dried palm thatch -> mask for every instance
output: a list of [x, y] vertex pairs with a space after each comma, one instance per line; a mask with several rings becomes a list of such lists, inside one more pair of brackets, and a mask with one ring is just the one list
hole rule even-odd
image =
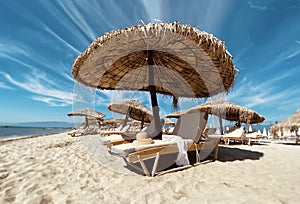
[[105, 114], [98, 112], [88, 108], [84, 109], [83, 109], [67, 113], [68, 116], [85, 116], [85, 126], [86, 128], [89, 124], [89, 118], [94, 118], [100, 121], [105, 117]]
[[111, 112], [112, 111], [123, 114], [128, 114], [129, 117], [139, 121], [144, 122], [150, 123], [153, 118], [152, 111], [151, 111], [144, 106], [139, 102], [136, 100], [127, 100], [125, 101], [119, 102], [108, 105], [107, 109], [108, 108]]
[[225, 47], [224, 43], [212, 35], [208, 33], [201, 31], [189, 25], [184, 25], [177, 23], [148, 23], [150, 24], [135, 25], [128, 28], [111, 31], [98, 38], [81, 54], [77, 58], [74, 62], [72, 72], [74, 79], [83, 84], [92, 87], [100, 89], [117, 90], [130, 90], [151, 91], [151, 86], [154, 86], [157, 93], [174, 96], [175, 100], [179, 97], [193, 97], [195, 98], [208, 97], [219, 93], [228, 91], [233, 84], [235, 76], [235, 69], [233, 64], [232, 57]]
[[87, 117], [87, 121], [83, 121], [81, 124], [81, 126], [92, 125], [96, 125], [100, 127], [101, 126], [103, 122], [102, 123], [102, 119], [92, 118], [94, 117], [90, 118], [92, 117]]
[[117, 124], [117, 120], [115, 119], [107, 119], [109, 120], [104, 120], [102, 123], [103, 126], [108, 126], [108, 125], [112, 126], [116, 126]]
[[281, 130], [282, 131], [283, 129], [297, 132], [300, 127], [300, 110], [298, 110], [292, 115], [286, 119], [281, 122], [274, 125], [270, 128], [270, 132], [274, 135], [275, 135], [277, 131]]
[[71, 116], [88, 116], [94, 118], [101, 119], [105, 117], [105, 114], [98, 112], [88, 108], [79, 110], [71, 112], [70, 112], [66, 115]]
[[168, 118], [178, 118], [183, 114], [187, 112], [187, 110], [179, 110], [181, 111], [174, 112], [166, 115], [165, 117]]
[[165, 119], [165, 124], [168, 125], [175, 125], [175, 122], [168, 118]]
[[245, 123], [250, 124], [264, 122], [265, 118], [256, 112], [250, 109], [240, 105], [233, 103], [221, 98], [216, 98], [199, 105], [195, 106], [195, 107], [188, 110], [187, 112], [193, 112], [195, 111], [206, 112], [209, 114], [214, 115], [227, 120], [231, 121], [235, 121], [241, 123]]

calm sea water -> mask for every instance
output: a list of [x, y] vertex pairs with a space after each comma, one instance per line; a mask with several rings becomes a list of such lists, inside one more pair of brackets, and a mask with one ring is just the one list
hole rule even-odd
[[18, 127], [10, 126], [6, 126], [4, 127], [0, 127], [0, 139], [7, 138], [25, 136], [29, 136], [46, 135], [59, 133], [67, 131], [70, 128], [53, 128], [35, 127]]

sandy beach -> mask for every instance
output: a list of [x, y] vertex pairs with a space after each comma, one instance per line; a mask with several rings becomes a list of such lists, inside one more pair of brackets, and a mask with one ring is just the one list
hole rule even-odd
[[234, 145], [226, 146], [220, 145], [219, 154], [219, 159], [215, 162], [190, 168], [186, 170], [155, 177], [146, 177], [135, 173], [126, 169], [121, 158], [108, 154], [105, 146], [101, 145], [97, 135], [78, 137], [71, 137], [64, 133], [54, 135], [6, 141], [2, 140], [0, 144], [0, 203], [141, 203], [299, 203], [300, 197], [300, 163], [298, 159], [300, 152], [300, 145], [284, 144], [277, 142], [264, 143], [250, 146], [246, 145]]

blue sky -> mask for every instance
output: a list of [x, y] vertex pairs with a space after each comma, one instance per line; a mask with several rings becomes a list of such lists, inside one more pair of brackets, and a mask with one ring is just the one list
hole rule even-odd
[[[171, 22], [177, 21], [194, 26], [201, 30], [208, 32], [225, 42], [227, 48], [234, 58], [234, 64], [241, 71], [234, 86], [225, 98], [229, 100], [252, 109], [266, 117], [266, 123], [285, 119], [299, 109], [300, 93], [300, 0], [199, 0], [195, 1], [163, 0], [97, 0], [51, 0], [40, 1], [32, 0], [0, 1], [0, 97], [0, 122], [59, 121], [73, 121], [65, 115], [74, 109], [90, 107], [105, 113], [110, 117], [114, 116], [106, 109], [107, 103], [128, 98], [135, 98], [141, 100], [146, 106], [150, 107], [149, 94], [128, 92], [96, 91], [77, 85], [72, 78], [71, 70], [74, 59], [97, 37], [112, 30], [126, 27], [143, 22], [148, 23], [157, 19], [162, 21]], [[160, 95], [159, 102], [163, 114], [170, 112], [170, 100]], [[191, 100], [181, 99], [179, 104], [180, 108], [185, 109], [202, 102], [201, 100]]]

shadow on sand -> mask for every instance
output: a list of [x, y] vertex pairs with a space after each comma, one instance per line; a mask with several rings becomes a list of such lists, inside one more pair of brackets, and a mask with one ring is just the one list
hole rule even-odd
[[219, 153], [218, 158], [217, 160], [222, 162], [233, 161], [240, 160], [238, 161], [248, 160], [246, 159], [255, 160], [259, 160], [264, 154], [260, 152], [248, 150], [236, 148], [219, 146]]
[[[241, 149], [238, 148], [228, 147], [219, 146], [219, 151], [218, 158], [217, 160], [221, 162], [229, 162], [239, 160], [239, 161], [248, 160], [259, 160], [264, 154], [260, 152]], [[169, 155], [163, 155], [160, 159], [160, 161], [158, 165], [158, 171], [165, 171], [174, 168], [178, 167], [175, 163], [174, 161], [176, 160], [177, 154], [171, 154]], [[129, 170], [141, 175], [145, 175], [139, 163], [135, 163], [133, 164], [128, 164], [124, 166], [125, 168], [129, 169]], [[196, 155], [194, 151], [192, 152], [188, 152], [188, 154], [189, 160], [191, 164], [195, 164], [196, 159]], [[151, 170], [153, 166], [154, 160], [152, 159], [148, 159], [150, 160], [145, 160], [145, 164], [149, 170]], [[202, 160], [201, 161], [201, 162], [209, 160], [213, 160], [213, 151], [206, 159]]]
[[298, 144], [294, 142], [295, 143], [280, 143], [278, 144], [288, 145], [295, 146], [299, 146], [300, 148], [300, 143], [298, 143]]

